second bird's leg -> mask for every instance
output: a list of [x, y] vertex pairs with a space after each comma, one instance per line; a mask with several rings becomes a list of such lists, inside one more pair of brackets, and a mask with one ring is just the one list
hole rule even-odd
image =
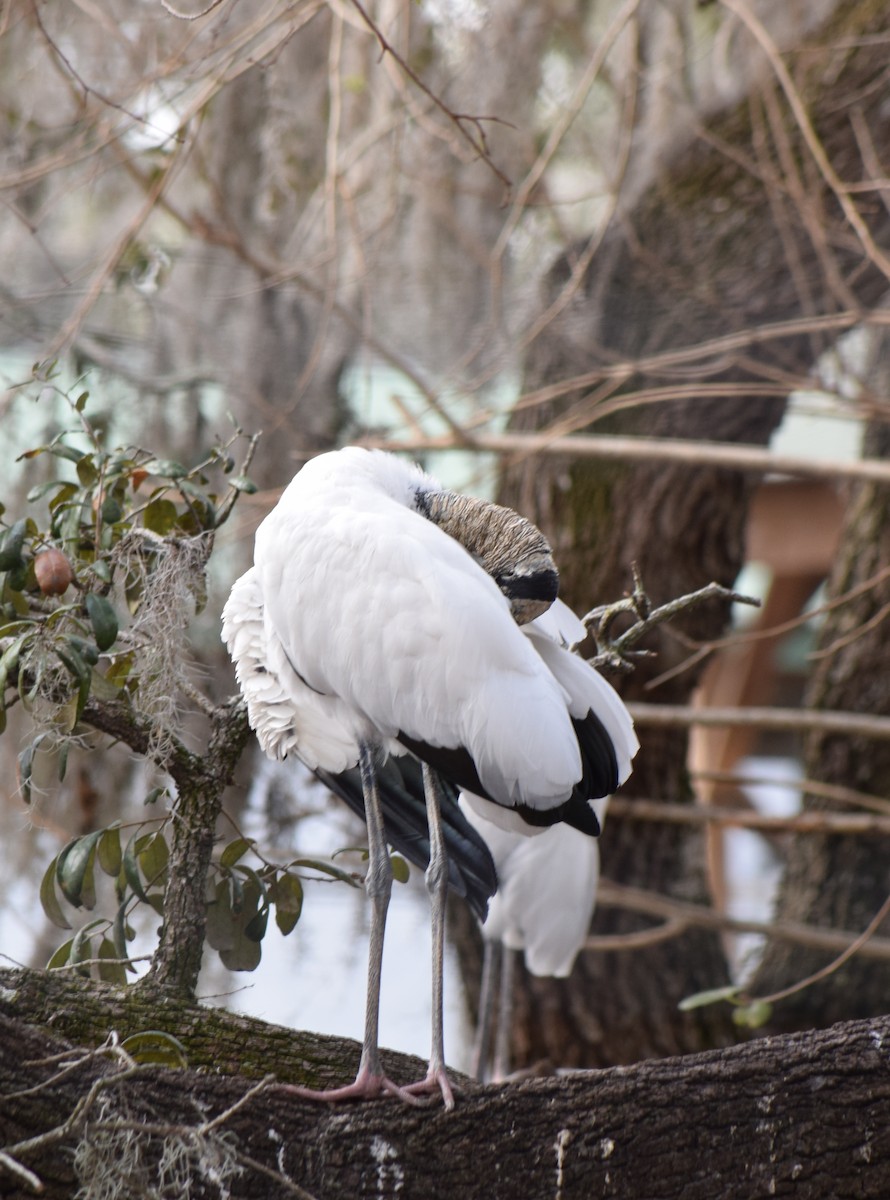
[[392, 866], [385, 841], [383, 818], [376, 773], [374, 748], [361, 742], [359, 759], [368, 835], [369, 860], [365, 886], [372, 907], [369, 946], [365, 1025], [362, 1053], [356, 1078], [352, 1084], [337, 1088], [318, 1090], [289, 1085], [282, 1085], [290, 1092], [305, 1098], [333, 1101], [372, 1098], [386, 1091], [413, 1105], [425, 1103], [385, 1076], [380, 1060], [378, 1041], [381, 974], [386, 918], [392, 886]]
[[503, 949], [501, 942], [484, 938], [483, 947], [483, 959], [476, 1032], [473, 1045], [471, 1070], [474, 1077], [483, 1082], [490, 1080], [492, 1049], [492, 1034], [495, 1027], [495, 1012], [497, 1004], [495, 997], [496, 984], [499, 978]]
[[408, 1090], [414, 1092], [440, 1091], [446, 1110], [454, 1107], [453, 1089], [446, 1070], [444, 1055], [443, 979], [444, 971], [445, 922], [448, 881], [448, 862], [441, 817], [441, 802], [439, 781], [434, 771], [424, 762], [423, 776], [430, 844], [430, 856], [425, 878], [431, 906], [432, 955], [432, 1033], [429, 1069], [425, 1079], [409, 1086]]
[[498, 1009], [498, 1022], [496, 1031], [492, 1077], [493, 1082], [505, 1080], [510, 1075], [511, 1057], [510, 1047], [513, 1013], [513, 995], [515, 984], [515, 969], [520, 952], [505, 946], [501, 954], [500, 977], [500, 989]]

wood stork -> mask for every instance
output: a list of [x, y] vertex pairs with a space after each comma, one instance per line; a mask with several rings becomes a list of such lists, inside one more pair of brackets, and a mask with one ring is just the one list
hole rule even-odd
[[[278, 759], [294, 752], [312, 769], [336, 774], [359, 764], [369, 843], [367, 891], [372, 903], [365, 1033], [360, 1064], [354, 1084], [322, 1092], [294, 1088], [295, 1093], [333, 1100], [393, 1093], [416, 1103], [418, 1093], [440, 1091], [447, 1107], [454, 1105], [442, 1045], [442, 971], [445, 897], [449, 876], [437, 772], [475, 797], [501, 825], [545, 828], [563, 821], [594, 837], [600, 827], [588, 800], [610, 793], [630, 770], [628, 734], [613, 735], [629, 718], [614, 693], [584, 710], [547, 662], [561, 648], [542, 635], [537, 645], [518, 628], [545, 613], [557, 596], [558, 578], [549, 547], [538, 529], [510, 510], [449, 492], [418, 468], [384, 452], [350, 447], [313, 458], [295, 477], [257, 531], [254, 565], [234, 586], [223, 613], [223, 629], [253, 726], [265, 752]], [[408, 750], [422, 761], [429, 843], [428, 888], [431, 900], [433, 940], [433, 1042], [428, 1075], [418, 1083], [398, 1088], [381, 1070], [377, 1034], [382, 946], [392, 875], [385, 839], [386, 814], [378, 786], [378, 763]]]
[[[443, 780], [443, 819], [456, 799], [469, 825], [479, 833], [495, 864], [498, 885], [486, 912], [477, 904], [472, 905], [482, 924], [485, 954], [473, 1060], [474, 1075], [483, 1078], [490, 1056], [495, 1013], [499, 1014], [493, 1055], [495, 1079], [507, 1075], [514, 958], [521, 952], [527, 970], [535, 976], [568, 977], [587, 936], [596, 902], [600, 863], [598, 841], [563, 823], [544, 828], [506, 829], [500, 811], [477, 796], [461, 795]], [[568, 693], [575, 713], [582, 714], [592, 709], [604, 714], [621, 764], [619, 778], [623, 783], [638, 746], [626, 708], [612, 690], [591, 666], [567, 649], [585, 636], [584, 625], [559, 599], [546, 614], [523, 626], [523, 632], [549, 656], [549, 668]], [[429, 856], [420, 764], [406, 757], [389, 760], [379, 781], [387, 820], [387, 840], [415, 864], [425, 869]], [[364, 816], [363, 798], [357, 770], [334, 776], [317, 771], [322, 780], [360, 816]], [[605, 820], [608, 796], [590, 802], [601, 826]], [[391, 837], [388, 813], [398, 814]], [[466, 840], [465, 829], [455, 847], [462, 851]], [[499, 999], [495, 1000], [497, 976], [500, 972]]]

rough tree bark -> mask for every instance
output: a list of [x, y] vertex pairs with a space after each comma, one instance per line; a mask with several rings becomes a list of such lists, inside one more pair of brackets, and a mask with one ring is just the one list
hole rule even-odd
[[[782, 414], [786, 393], [807, 377], [829, 341], [816, 331], [748, 342], [745, 333], [781, 320], [867, 309], [877, 303], [887, 284], [879, 256], [866, 254], [823, 171], [818, 169], [778, 86], [767, 84], [727, 117], [713, 124], [677, 165], [612, 222], [588, 267], [572, 280], [587, 248], [582, 244], [555, 265], [543, 308], [570, 297], [531, 348], [524, 381], [527, 394], [584, 374], [584, 387], [519, 411], [514, 428], [556, 427], [765, 444]], [[501, 496], [537, 520], [553, 540], [563, 571], [564, 596], [581, 608], [621, 593], [635, 560], [656, 603], [714, 579], [729, 586], [743, 563], [745, 514], [755, 477], [727, 471], [656, 466], [627, 467], [547, 459], [511, 469]], [[684, 994], [725, 982], [727, 970], [717, 936], [687, 933], [642, 951], [583, 956], [569, 984], [530, 980], [521, 990], [513, 1049], [520, 1064], [543, 1058], [594, 1066], [725, 1043], [735, 1038], [726, 1013], [680, 1014], [675, 1005]], [[831, 168], [840, 180], [869, 178], [868, 146], [886, 158], [888, 128], [882, 118], [884, 5], [871, 2], [847, 5], [813, 45], [786, 60]], [[626, 819], [608, 822], [602, 843], [604, 875], [688, 900], [702, 900], [706, 893], [700, 837]], [[679, 734], [643, 729], [643, 747], [624, 795], [690, 801], [686, 771], [687, 739]], [[684, 658], [686, 648], [672, 632], [652, 641], [659, 656], [623, 684], [624, 696], [638, 699], [652, 678]], [[645, 359], [731, 333], [743, 335], [739, 348], [660, 366]], [[624, 391], [683, 388], [706, 385], [695, 398], [620, 408]], [[682, 632], [698, 641], [719, 635], [727, 612], [716, 605], [683, 622]], [[887, 208], [862, 201], [857, 212], [878, 245], [887, 243]], [[689, 670], [658, 687], [660, 702], [684, 702], [697, 679]], [[639, 917], [600, 912], [594, 931], [621, 933], [641, 928]], [[627, 374], [615, 381], [608, 369], [627, 363]]]
[[[174, 1166], [187, 1171], [191, 1197], [399, 1197], [405, 1200], [515, 1200], [515, 1196], [680, 1200], [749, 1200], [753, 1196], [883, 1198], [890, 1192], [890, 1077], [885, 1069], [890, 1019], [851, 1023], [814, 1035], [785, 1036], [726, 1050], [611, 1070], [483, 1088], [470, 1084], [453, 1112], [408, 1108], [390, 1100], [339, 1107], [301, 1101], [267, 1086], [247, 1095], [272, 1069], [282, 1079], [331, 1077], [320, 1065], [335, 1060], [334, 1078], [349, 1078], [359, 1046], [316, 1038], [179, 1002], [146, 1007], [144, 997], [61, 976], [0, 971], [0, 1147], [39, 1179], [48, 1200], [71, 1196], [77, 1183], [115, 1183], [119, 1195], [143, 1195], [166, 1180], [169, 1195], [183, 1194]], [[129, 1067], [111, 1052], [70, 1051], [72, 1030], [80, 1047], [102, 1044], [111, 1028], [124, 1037], [147, 1023], [172, 1032], [185, 1044], [191, 1068]], [[24, 1181], [0, 1155], [0, 1195], [12, 1198], [33, 1194]], [[415, 1076], [425, 1064], [396, 1055], [386, 1062], [396, 1079]], [[28, 1146], [28, 1140], [62, 1125], [86, 1096], [79, 1118], [54, 1138]]]

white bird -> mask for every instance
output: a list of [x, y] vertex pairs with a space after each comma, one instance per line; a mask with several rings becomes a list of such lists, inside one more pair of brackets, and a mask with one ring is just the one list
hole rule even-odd
[[[325, 1092], [294, 1091], [331, 1100], [390, 1092], [412, 1100], [418, 1092], [440, 1090], [447, 1107], [454, 1105], [442, 1045], [441, 981], [448, 868], [436, 772], [478, 798], [478, 803], [501, 824], [545, 827], [564, 821], [592, 836], [599, 830], [589, 799], [612, 792], [630, 770], [630, 717], [604, 680], [596, 709], [584, 708], [574, 690], [575, 667], [559, 682], [550, 665], [563, 650], [546, 635], [525, 637], [517, 625], [542, 615], [556, 598], [558, 578], [549, 547], [538, 529], [510, 510], [449, 492], [423, 472], [392, 455], [353, 447], [316, 457], [299, 472], [257, 532], [254, 567], [234, 585], [224, 612], [223, 631], [260, 745], [274, 758], [296, 753], [310, 768], [336, 774], [359, 764], [369, 840], [367, 887], [372, 906], [365, 1036], [355, 1083]], [[400, 1089], [382, 1074], [377, 1041], [380, 970], [385, 919], [392, 881], [377, 775], [379, 760], [408, 751], [422, 760], [429, 840], [428, 888], [431, 896], [433, 936], [433, 1043], [428, 1074], [420, 1083]]]
[[[599, 842], [564, 823], [552, 826], [531, 837], [502, 829], [481, 817], [462, 795], [460, 805], [471, 824], [483, 838], [494, 860], [499, 885], [482, 924], [484, 951], [477, 1018], [472, 1057], [472, 1072], [478, 1079], [504, 1079], [509, 1073], [509, 1034], [512, 1022], [515, 959], [522, 954], [527, 971], [534, 976], [564, 978], [569, 976], [587, 937], [596, 903], [600, 869]], [[603, 825], [608, 797], [593, 802], [598, 819]]]
[[[527, 837], [527, 831], [506, 830], [485, 816], [492, 806], [466, 793], [460, 797], [459, 805], [492, 854], [499, 882], [482, 927], [484, 946], [483, 970], [474, 1053], [474, 1073], [482, 1078], [489, 1056], [494, 1013], [497, 1006], [498, 1020], [494, 1058], [496, 1079], [507, 1074], [509, 1028], [512, 1005], [514, 955], [522, 953], [527, 970], [534, 976], [568, 978], [589, 931], [596, 902], [600, 869], [599, 842], [567, 824], [556, 824]], [[582, 621], [558, 599], [546, 613], [523, 627], [569, 695], [573, 714], [593, 710], [599, 713], [620, 757], [619, 782], [624, 782], [639, 746], [628, 711], [610, 685], [588, 663], [569, 650], [587, 635]], [[605, 821], [608, 796], [590, 802], [601, 827]], [[495, 1006], [495, 979], [501, 969], [500, 999]]]
[[[568, 978], [589, 931], [598, 889], [600, 858], [598, 841], [564, 823], [541, 828], [506, 829], [500, 810], [483, 799], [465, 793], [458, 798], [459, 809], [487, 847], [496, 868], [497, 886], [486, 911], [471, 894], [470, 901], [483, 927], [484, 957], [474, 1056], [474, 1074], [483, 1077], [490, 1052], [495, 1011], [498, 1015], [494, 1078], [507, 1075], [513, 956], [522, 953], [527, 971], [536, 976]], [[629, 715], [620, 699], [594, 668], [569, 651], [569, 645], [584, 639], [585, 625], [558, 599], [546, 613], [521, 628], [534, 645], [543, 647], [553, 676], [567, 689], [576, 712], [583, 714], [592, 709], [606, 715], [609, 731], [623, 765], [619, 777], [622, 782], [639, 747]], [[392, 833], [401, 838], [396, 847], [418, 866], [425, 867], [428, 862], [421, 770], [413, 759], [390, 760], [380, 782], [387, 822], [387, 842], [397, 845], [389, 829], [390, 813], [400, 818]], [[365, 810], [357, 771], [337, 775], [318, 774], [362, 818]], [[451, 816], [446, 830], [456, 839], [456, 849], [466, 855], [466, 830], [455, 828], [449, 806], [458, 794], [445, 783], [442, 817]], [[608, 796], [590, 802], [600, 825], [604, 825]], [[495, 1004], [496, 977], [501, 971], [500, 998]]]

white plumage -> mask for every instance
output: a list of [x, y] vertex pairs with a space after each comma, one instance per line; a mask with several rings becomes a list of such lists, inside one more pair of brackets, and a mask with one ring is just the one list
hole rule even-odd
[[330, 756], [328, 716], [351, 741], [383, 741], [388, 752], [399, 732], [438, 747], [466, 746], [487, 791], [500, 803], [550, 808], [568, 799], [581, 770], [579, 752], [560, 688], [510, 617], [508, 601], [464, 548], [406, 503], [413, 491], [438, 487], [421, 471], [383, 453], [350, 448], [312, 460], [297, 475], [256, 534], [255, 576], [264, 600], [266, 641], [276, 661], [293, 664], [286, 687], [304, 716], [310, 707], [323, 711], [324, 733], [300, 729], [300, 753], [309, 766], [342, 769]]
[[[611, 791], [629, 772], [636, 741], [627, 711], [609, 685], [564, 646], [584, 629], [563, 605], [523, 632], [515, 622], [542, 614], [556, 597], [556, 572], [540, 532], [508, 510], [448, 493], [421, 470], [385, 453], [349, 448], [315, 458], [299, 472], [257, 532], [254, 567], [235, 583], [223, 614], [223, 633], [263, 751], [278, 759], [295, 752], [309, 767], [336, 774], [360, 763], [369, 834], [368, 890], [375, 902], [369, 975], [369, 1008], [362, 1062], [355, 1085], [324, 1096], [368, 1095], [385, 1088], [409, 1098], [381, 1075], [376, 1043], [376, 1009], [383, 921], [389, 893], [389, 860], [381, 840], [385, 806], [381, 807], [373, 764], [381, 755], [415, 753], [457, 784], [477, 794], [475, 810], [517, 824], [568, 821], [592, 833], [597, 827], [587, 799]], [[438, 935], [439, 977], [445, 882], [435, 775], [424, 767], [431, 850], [428, 877]], [[441, 1058], [441, 1016], [428, 1077], [421, 1086], [441, 1088], [447, 1104], [453, 1102]]]
[[[497, 870], [498, 886], [483, 924], [483, 938], [522, 953], [528, 972], [537, 976], [568, 977], [586, 938], [596, 903], [600, 864], [598, 841], [563, 823], [535, 831], [537, 836], [529, 836], [501, 827], [482, 816], [476, 799], [463, 794], [460, 800], [461, 809], [489, 848]], [[608, 797], [593, 802], [600, 825], [604, 824]]]

